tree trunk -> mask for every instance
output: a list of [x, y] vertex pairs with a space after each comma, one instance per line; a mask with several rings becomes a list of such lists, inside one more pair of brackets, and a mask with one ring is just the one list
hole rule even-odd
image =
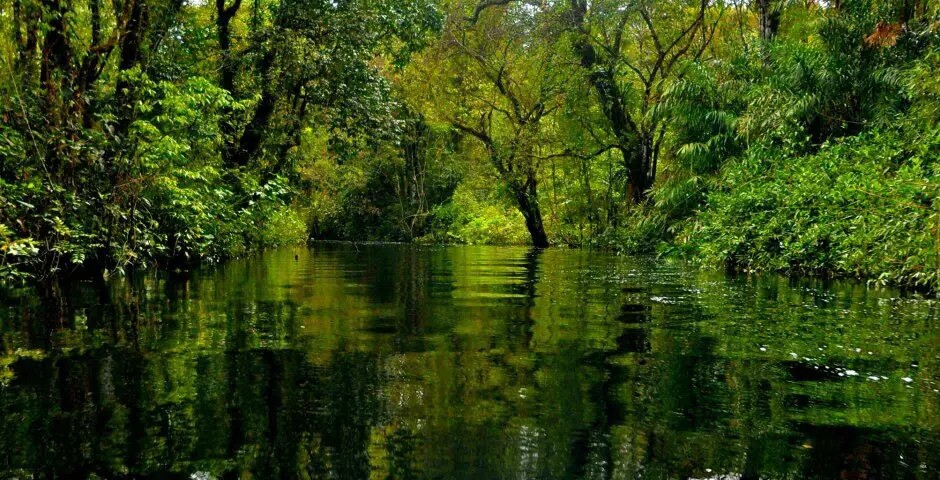
[[624, 167], [628, 174], [627, 195], [633, 204], [640, 204], [648, 201], [648, 193], [654, 182], [656, 174], [653, 160], [656, 146], [652, 135], [643, 133], [637, 136], [631, 140], [627, 147], [620, 149], [624, 159]]
[[[126, 0], [133, 2], [124, 33], [121, 37], [120, 44], [120, 53], [118, 67], [120, 72], [126, 72], [138, 66], [142, 60], [142, 49], [148, 17], [145, 0]], [[118, 125], [116, 131], [118, 136], [125, 137], [133, 120], [133, 91], [134, 85], [122, 78], [116, 85], [116, 101], [119, 111]]]
[[288, 164], [290, 150], [300, 145], [302, 141], [303, 123], [308, 103], [307, 100], [300, 97], [300, 88], [297, 88], [293, 95], [295, 99], [295, 106], [292, 108], [289, 125], [287, 128], [288, 134], [279, 147], [274, 164], [263, 172], [261, 185], [263, 185], [273, 180], [275, 177], [283, 172]]
[[267, 130], [275, 110], [276, 98], [272, 88], [268, 84], [267, 75], [274, 63], [274, 50], [268, 50], [263, 58], [259, 67], [259, 76], [265, 80], [261, 97], [249, 122], [235, 145], [231, 146], [231, 150], [227, 153], [226, 163], [228, 167], [238, 167], [247, 165], [259, 152], [263, 143], [264, 135]]
[[780, 23], [780, 11], [771, 5], [771, 0], [757, 0], [757, 7], [759, 19], [759, 30], [761, 39], [766, 42], [771, 41], [777, 34]]
[[[645, 200], [648, 187], [648, 164], [644, 164], [644, 155], [638, 155], [637, 141], [636, 126], [630, 117], [616, 82], [614, 70], [605, 65], [601, 65], [597, 57], [597, 52], [586, 36], [582, 35], [574, 45], [582, 68], [589, 73], [587, 78], [597, 94], [603, 112], [620, 147], [628, 175], [627, 182], [628, 196], [634, 204]], [[583, 31], [588, 4], [583, 0], [571, 0], [570, 14], [573, 27]]]
[[228, 91], [232, 93], [234, 89], [234, 80], [236, 73], [236, 69], [231, 57], [231, 41], [230, 24], [241, 5], [241, 0], [236, 0], [232, 6], [226, 8], [224, 0], [216, 0], [216, 20], [218, 45], [221, 59], [220, 74], [220, 86]]
[[513, 193], [517, 201], [517, 205], [525, 220], [526, 227], [530, 235], [533, 246], [540, 248], [546, 248], [550, 245], [545, 230], [537, 196], [537, 184], [534, 174], [529, 174], [527, 179], [524, 185], [514, 184], [510, 186]]
[[[218, 44], [220, 60], [220, 86], [235, 98], [234, 82], [236, 74], [236, 67], [232, 58], [230, 24], [241, 5], [241, 0], [236, 0], [232, 6], [226, 8], [224, 0], [216, 0], [217, 16], [216, 20]], [[225, 164], [230, 165], [234, 164], [235, 148], [235, 125], [234, 118], [235, 112], [230, 108], [225, 108], [220, 120], [219, 128], [223, 136], [223, 147], [222, 156]]]
[[65, 30], [65, 17], [67, 13], [67, 7], [59, 0], [45, 0], [42, 5], [51, 16], [43, 42], [40, 77], [40, 81], [45, 91], [44, 111], [47, 124], [51, 129], [57, 128], [64, 122], [62, 99], [63, 82], [69, 77], [71, 62], [71, 50]]
[[28, 4], [23, 6], [25, 33], [25, 42], [20, 50], [17, 58], [18, 62], [18, 71], [22, 72], [23, 76], [21, 81], [24, 87], [30, 87], [35, 74], [35, 70], [33, 65], [36, 51], [39, 44], [40, 18], [40, 14], [36, 12], [36, 8]]
[[641, 154], [634, 149], [629, 150], [624, 152], [625, 166], [628, 173], [627, 192], [627, 196], [630, 200], [632, 204], [639, 204], [644, 202], [646, 198], [646, 192], [648, 188], [645, 181], [646, 173], [639, 162]]
[[245, 129], [231, 158], [229, 166], [245, 166], [256, 156], [261, 149], [265, 133], [273, 115], [275, 107], [275, 98], [273, 94], [269, 92], [263, 92], [262, 96], [257, 106], [251, 119]]

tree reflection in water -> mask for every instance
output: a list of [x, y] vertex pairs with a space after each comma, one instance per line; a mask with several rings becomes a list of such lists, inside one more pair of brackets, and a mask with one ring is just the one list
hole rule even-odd
[[940, 473], [940, 406], [938, 363], [940, 340], [936, 304], [847, 283], [730, 278], [687, 271], [678, 266], [578, 251], [493, 248], [317, 245], [308, 251], [286, 250], [187, 274], [154, 273], [108, 282], [82, 282], [2, 292], [2, 357], [0, 361], [0, 469], [4, 476], [351, 478], [934, 478]]

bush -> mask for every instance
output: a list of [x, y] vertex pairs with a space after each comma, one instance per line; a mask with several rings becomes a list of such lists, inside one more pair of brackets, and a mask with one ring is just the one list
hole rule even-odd
[[38, 242], [30, 238], [15, 238], [13, 230], [0, 222], [0, 282], [17, 280], [21, 280], [25, 278], [24, 267], [32, 262], [37, 258], [39, 253]]
[[430, 233], [417, 240], [421, 242], [456, 243], [475, 245], [523, 245], [528, 243], [529, 239], [521, 214], [513, 208], [505, 205], [500, 205], [498, 199], [480, 198], [473, 192], [472, 183], [467, 182], [457, 187], [450, 202], [436, 207], [432, 213]]
[[657, 252], [669, 238], [667, 217], [664, 213], [653, 207], [642, 208], [638, 207], [627, 211], [623, 219], [623, 225], [616, 228], [611, 228], [592, 239], [592, 246], [627, 254], [651, 254]]
[[225, 108], [241, 109], [225, 90], [198, 76], [179, 84], [154, 80], [135, 70], [125, 75], [136, 86], [139, 97], [136, 119], [128, 127], [128, 138], [111, 144], [91, 129], [67, 141], [66, 146], [75, 156], [74, 161], [63, 162], [56, 174], [38, 162], [43, 158], [24, 156], [23, 138], [11, 129], [0, 126], [0, 281], [57, 275], [84, 269], [97, 269], [120, 272], [129, 268], [178, 261], [216, 261], [254, 249], [305, 241], [307, 229], [300, 216], [290, 205], [295, 195], [286, 180], [254, 172], [224, 172], [221, 150], [220, 118]]
[[825, 146], [817, 154], [791, 159], [766, 157], [756, 152], [741, 161], [729, 164], [722, 174], [719, 188], [708, 195], [707, 206], [679, 235], [676, 242], [688, 253], [711, 263], [725, 262], [740, 269], [809, 272], [827, 272], [871, 278], [880, 283], [906, 284], [934, 288], [940, 287], [940, 260], [936, 235], [940, 226], [940, 177], [933, 146], [923, 143], [912, 152], [903, 135], [894, 132], [880, 133], [867, 133]]

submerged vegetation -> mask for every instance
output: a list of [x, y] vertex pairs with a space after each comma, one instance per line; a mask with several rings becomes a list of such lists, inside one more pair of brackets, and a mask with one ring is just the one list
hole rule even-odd
[[161, 262], [214, 261], [262, 247], [325, 239], [590, 246], [636, 253], [662, 253], [743, 269], [830, 273], [935, 289], [940, 283], [940, 6], [926, 0], [850, 0], [827, 2], [784, 0], [542, 1], [520, 0], [218, 0], [212, 3], [165, 0], [0, 0], [0, 278], [13, 279], [97, 269], [114, 271]]

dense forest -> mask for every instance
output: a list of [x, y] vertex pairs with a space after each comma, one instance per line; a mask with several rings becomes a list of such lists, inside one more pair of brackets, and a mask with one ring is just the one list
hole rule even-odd
[[747, 271], [786, 271], [857, 276], [880, 282], [937, 289], [940, 279], [940, 5], [924, 0], [214, 0], [0, 0], [0, 278], [15, 280], [84, 271], [123, 272], [130, 267], [223, 259], [256, 249], [322, 239], [574, 246], [666, 255]]

